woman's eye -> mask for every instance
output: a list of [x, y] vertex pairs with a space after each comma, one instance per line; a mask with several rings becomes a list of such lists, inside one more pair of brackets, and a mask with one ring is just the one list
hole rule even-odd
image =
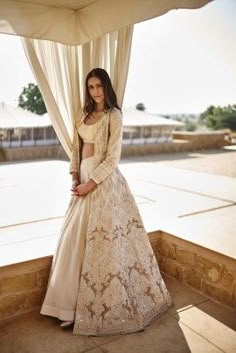
[[[103, 87], [103, 85], [101, 84], [97, 84], [96, 87]], [[94, 88], [93, 86], [88, 86], [89, 91], [90, 90]]]

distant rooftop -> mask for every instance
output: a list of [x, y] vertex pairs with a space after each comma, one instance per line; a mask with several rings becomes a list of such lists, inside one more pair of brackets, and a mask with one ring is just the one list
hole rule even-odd
[[[52, 126], [51, 121], [47, 113], [43, 115], [38, 115], [29, 111], [25, 110], [20, 107], [15, 107], [0, 101], [0, 128], [6, 129], [11, 128], [22, 128], [43, 127]], [[132, 108], [122, 108], [123, 116], [123, 125], [128, 127], [141, 126], [183, 126], [183, 123], [172, 119], [168, 119], [161, 116], [152, 114]]]
[[0, 102], [0, 128], [6, 129], [9, 128], [23, 128], [42, 127], [52, 126], [50, 119], [47, 114], [43, 115], [39, 115], [23, 109], [23, 108], [10, 105], [3, 102]]
[[178, 126], [182, 126], [185, 125], [181, 122], [171, 119], [165, 118], [159, 115], [151, 114], [144, 111], [138, 110], [134, 108], [122, 108], [123, 116], [123, 125], [126, 126], [173, 126], [173, 127]]

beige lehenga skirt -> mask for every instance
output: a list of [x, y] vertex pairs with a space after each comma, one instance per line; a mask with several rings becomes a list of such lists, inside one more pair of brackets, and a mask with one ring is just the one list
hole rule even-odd
[[[120, 170], [117, 169], [101, 183], [84, 196], [72, 196], [66, 213], [53, 258], [46, 293], [40, 313], [46, 315], [53, 316], [66, 321], [74, 320], [73, 334], [88, 335], [103, 335], [122, 334], [140, 331], [168, 309], [173, 304], [161, 274], [134, 198], [127, 182]], [[87, 182], [91, 174], [100, 162], [96, 155], [82, 160], [80, 166], [80, 175], [81, 183]]]
[[[40, 313], [46, 315], [53, 316], [66, 321], [74, 320], [76, 303], [78, 294], [80, 277], [83, 261], [86, 242], [87, 227], [90, 211], [91, 191], [86, 196], [72, 196], [71, 200], [68, 207], [53, 258], [45, 298]], [[97, 157], [92, 156], [87, 158], [82, 159], [80, 166], [80, 179], [81, 183], [85, 183], [89, 178], [89, 176], [97, 165], [98, 161]]]

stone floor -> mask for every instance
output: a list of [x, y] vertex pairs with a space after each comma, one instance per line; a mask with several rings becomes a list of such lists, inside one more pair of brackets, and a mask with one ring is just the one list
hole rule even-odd
[[[119, 167], [127, 181], [138, 205], [147, 232], [155, 231], [160, 229], [215, 251], [220, 252], [232, 258], [236, 258], [236, 240], [235, 236], [236, 220], [236, 180], [235, 175], [236, 151], [223, 150], [193, 153], [169, 154], [154, 156], [135, 157], [121, 160]], [[52, 255], [63, 220], [64, 214], [70, 198], [70, 176], [68, 172], [68, 162], [53, 160], [16, 163], [0, 164], [0, 201], [0, 232], [0, 266], [6, 265], [39, 257]]]
[[39, 314], [39, 312], [28, 313], [12, 321], [0, 326], [0, 353], [80, 353], [84, 352], [97, 353], [191, 353], [218, 353], [223, 352], [232, 353], [236, 353], [236, 326], [235, 313], [229, 309], [215, 303], [205, 297], [186, 287], [175, 280], [163, 275], [164, 280], [173, 299], [175, 305], [167, 312], [162, 315], [142, 332], [124, 335], [96, 337], [92, 336], [81, 336], [72, 334], [72, 326], [62, 329], [59, 325], [61, 321], [55, 318]]
[[[236, 150], [223, 149], [222, 150], [193, 153], [170, 154], [123, 159], [120, 163], [120, 169], [126, 178], [138, 204], [147, 232], [165, 227], [180, 232], [183, 237], [235, 258], [236, 254], [235, 240], [236, 174]], [[58, 319], [44, 316], [37, 312], [26, 314], [19, 318], [0, 326], [0, 353], [36, 353], [40, 352], [61, 353], [86, 352], [99, 353], [183, 353], [188, 352], [205, 353], [221, 352], [236, 353], [236, 312], [216, 303], [176, 281], [163, 275], [175, 305], [142, 332], [122, 336], [96, 337], [76, 336], [72, 335], [72, 327], [60, 328]], [[2, 164], [0, 170], [0, 267], [11, 263], [52, 254], [56, 239], [70, 195], [68, 191], [71, 184], [68, 175], [68, 163], [61, 161], [39, 161], [26, 163]]]
[[157, 162], [162, 165], [170, 165], [174, 167], [197, 171], [204, 173], [217, 174], [226, 176], [231, 177], [236, 177], [236, 145], [226, 146], [220, 149], [205, 150], [193, 152], [173, 153], [166, 153], [132, 157], [132, 161], [137, 161], [141, 162], [144, 161]]

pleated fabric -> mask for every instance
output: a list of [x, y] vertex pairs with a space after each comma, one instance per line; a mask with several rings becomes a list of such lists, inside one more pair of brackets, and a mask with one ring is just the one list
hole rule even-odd
[[[84, 196], [72, 196], [71, 200], [68, 207], [53, 258], [47, 288], [46, 295], [40, 313], [46, 315], [53, 316], [66, 321], [74, 320], [77, 297], [79, 289], [79, 282], [84, 256], [85, 247], [88, 222], [90, 211], [91, 192]], [[99, 162], [95, 155], [81, 160], [80, 168], [80, 177], [81, 183], [85, 183], [89, 178], [89, 176]]]

